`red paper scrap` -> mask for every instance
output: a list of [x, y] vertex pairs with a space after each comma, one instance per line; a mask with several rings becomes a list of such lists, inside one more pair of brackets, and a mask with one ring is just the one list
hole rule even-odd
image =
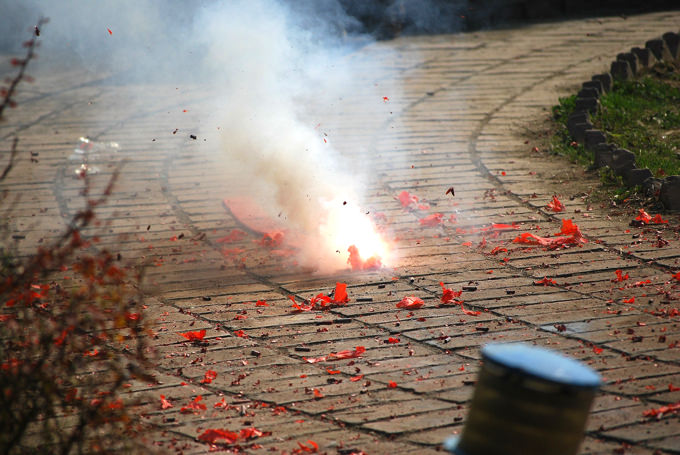
[[615, 271], [616, 278], [611, 280], [614, 282], [621, 282], [629, 279], [629, 275], [627, 272], [624, 276], [622, 270], [618, 269]]
[[658, 408], [646, 410], [643, 412], [643, 416], [648, 417], [654, 417], [661, 418], [665, 414], [671, 413], [675, 413], [680, 410], [680, 402], [677, 403], [666, 405]]
[[304, 445], [303, 443], [297, 442], [301, 452], [296, 452], [299, 453], [305, 452], [312, 453], [317, 453], [318, 451], [318, 444], [312, 440], [308, 440], [307, 443], [309, 446]]
[[443, 294], [440, 299], [443, 304], [450, 303], [448, 302], [461, 303], [454, 300], [462, 295], [462, 291], [454, 291], [450, 288], [446, 288], [443, 282], [439, 283], [442, 288]]
[[217, 378], [217, 372], [216, 372], [212, 370], [207, 370], [205, 373], [204, 377], [200, 382], [203, 384], [210, 384], [213, 380]]
[[180, 410], [181, 413], [191, 413], [196, 411], [205, 410], [207, 409], [206, 405], [201, 402], [203, 398], [200, 394], [197, 397], [184, 407], [183, 406]]
[[416, 309], [420, 308], [424, 305], [424, 301], [418, 297], [412, 296], [405, 296], [396, 306], [397, 308]]
[[314, 358], [303, 358], [306, 362], [311, 363], [315, 363], [327, 361], [332, 361], [346, 359], [354, 358], [358, 357], [366, 351], [366, 348], [363, 346], [358, 346], [353, 350], [346, 350], [340, 351], [336, 353], [331, 353], [325, 356]]
[[561, 212], [565, 210], [565, 207], [563, 203], [558, 199], [556, 195], [553, 195], [552, 199], [546, 206], [546, 207], [554, 212]]
[[520, 227], [521, 226], [514, 224], [516, 223], [508, 224], [499, 223], [495, 223], [491, 225], [491, 228], [495, 230], [510, 230], [519, 229]]
[[173, 405], [169, 400], [168, 401], [164, 395], [160, 395], [161, 405], [161, 409], [166, 410], [164, 409], [172, 408], [173, 406]]
[[544, 277], [543, 279], [536, 281], [533, 283], [534, 285], [553, 286], [557, 286], [557, 282], [554, 280], [550, 278]]
[[201, 330], [199, 331], [180, 333], [180, 335], [190, 341], [202, 341], [206, 333], [206, 330]]

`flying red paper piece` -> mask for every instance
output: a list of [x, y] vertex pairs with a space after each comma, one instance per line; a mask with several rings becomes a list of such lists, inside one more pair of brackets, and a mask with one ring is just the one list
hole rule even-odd
[[332, 361], [346, 359], [354, 358], [358, 357], [366, 351], [366, 348], [363, 346], [358, 346], [353, 350], [346, 350], [340, 351], [336, 353], [331, 353], [325, 356], [314, 358], [303, 358], [306, 362], [311, 363], [315, 363], [327, 361]]
[[546, 206], [546, 207], [554, 212], [561, 212], [565, 210], [565, 207], [563, 203], [554, 195], [551, 200]]
[[107, 30], [109, 34], [110, 35], [114, 34], [113, 33], [111, 29], [107, 28]]
[[398, 303], [396, 305], [397, 308], [412, 309], [416, 309], [420, 308], [424, 305], [424, 301], [418, 297], [412, 296], [406, 296]]
[[390, 388], [395, 388], [397, 387], [397, 383], [393, 381], [389, 381], [388, 386]]
[[180, 333], [180, 335], [190, 341], [202, 341], [207, 331], [203, 329], [203, 330], [191, 332]]
[[462, 291], [454, 291], [450, 288], [446, 288], [443, 282], [439, 282], [442, 289], [443, 293], [442, 297], [440, 299], [441, 303], [445, 304], [453, 301], [455, 303], [461, 303], [454, 300], [462, 295]]

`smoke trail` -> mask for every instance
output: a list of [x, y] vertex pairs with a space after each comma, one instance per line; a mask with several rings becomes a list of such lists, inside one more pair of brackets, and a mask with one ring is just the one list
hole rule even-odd
[[[362, 200], [371, 172], [364, 163], [343, 158], [334, 148], [327, 133], [334, 127], [320, 114], [336, 108], [344, 92], [355, 79], [355, 70], [346, 55], [353, 50], [349, 43], [368, 43], [369, 37], [361, 34], [369, 15], [386, 22], [400, 16], [418, 30], [429, 31], [445, 12], [454, 12], [442, 0], [414, 1], [281, 0], [180, 1], [125, 0], [73, 1], [24, 0], [3, 5], [4, 14], [0, 21], [30, 26], [38, 16], [50, 17], [49, 39], [44, 39], [41, 59], [36, 62], [36, 67], [52, 64], [70, 65], [94, 73], [108, 73], [119, 82], [181, 81], [200, 84], [215, 102], [201, 115], [207, 137], [219, 126], [220, 144], [213, 152], [229, 169], [224, 178], [225, 193], [232, 189], [255, 196], [258, 203], [306, 236], [301, 259], [324, 270], [346, 267], [347, 249], [351, 243], [378, 243], [364, 214]], [[382, 95], [364, 86], [366, 102], [379, 103]], [[137, 103], [144, 104], [144, 93], [140, 93]], [[392, 87], [389, 94], [398, 97], [398, 90]]]

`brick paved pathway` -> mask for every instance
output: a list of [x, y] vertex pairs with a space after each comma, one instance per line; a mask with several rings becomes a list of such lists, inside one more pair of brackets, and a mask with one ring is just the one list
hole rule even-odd
[[[670, 225], [651, 229], [628, 227], [632, 215], [584, 201], [585, 194], [597, 181], [561, 159], [532, 151], [536, 130], [551, 105], [593, 74], [604, 71], [615, 55], [679, 26], [680, 12], [563, 22], [459, 35], [405, 38], [370, 45], [349, 56], [360, 69], [355, 88], [349, 86], [339, 115], [324, 113], [337, 126], [330, 138], [347, 157], [360, 155], [374, 166], [379, 179], [370, 192], [369, 206], [384, 214], [399, 238], [397, 267], [373, 272], [312, 276], [271, 257], [256, 244], [254, 234], [230, 246], [246, 250], [231, 256], [217, 240], [241, 225], [223, 209], [222, 200], [231, 189], [224, 182], [228, 171], [215, 160], [215, 142], [187, 137], [201, 124], [200, 109], [210, 94], [197, 87], [116, 85], [73, 68], [43, 76], [0, 130], [2, 139], [18, 127], [22, 149], [39, 152], [39, 163], [22, 162], [3, 185], [23, 193], [12, 222], [27, 237], [19, 243], [25, 252], [57, 233], [82, 202], [69, 155], [79, 135], [119, 142], [128, 161], [114, 197], [100, 215], [113, 217], [101, 241], [120, 250], [124, 257], [149, 260], [147, 311], [154, 318], [160, 385], [133, 390], [149, 397], [150, 419], [162, 429], [155, 437], [168, 450], [202, 454], [210, 448], [195, 439], [206, 428], [238, 429], [252, 425], [272, 434], [256, 441], [265, 448], [252, 453], [291, 451], [311, 439], [326, 453], [348, 453], [352, 447], [370, 454], [434, 453], [443, 439], [462, 429], [477, 370], [480, 346], [490, 341], [522, 341], [559, 350], [598, 369], [606, 380], [590, 418], [582, 453], [680, 453], [680, 428], [677, 415], [657, 421], [642, 417], [646, 409], [680, 401], [680, 329], [677, 316], [667, 316], [677, 306], [678, 289], [670, 274], [679, 270], [678, 216], [670, 216]], [[562, 218], [574, 219], [589, 243], [557, 251], [510, 243], [520, 232], [557, 233]], [[292, 313], [288, 294], [303, 299], [331, 291], [337, 281], [347, 282], [350, 304], [322, 313]], [[440, 281], [462, 294], [466, 309], [482, 312], [476, 316], [463, 313], [458, 306], [439, 307]], [[431, 211], [405, 212], [393, 197], [405, 189], [430, 203]], [[366, 352], [356, 359], [311, 364], [302, 360], [364, 345]], [[362, 87], [377, 86], [391, 99], [366, 110]], [[397, 309], [394, 305], [406, 294], [424, 298], [425, 307], [411, 312]], [[436, 211], [457, 219], [434, 227], [421, 226], [418, 219]], [[206, 329], [207, 347], [183, 342], [178, 333]], [[179, 409], [200, 394], [209, 408], [197, 414], [181, 414]], [[558, 193], [567, 210], [556, 215], [544, 207]], [[519, 231], [482, 230], [492, 223], [518, 223]], [[136, 91], [143, 90], [156, 102], [135, 106]], [[212, 384], [199, 384], [207, 369], [218, 372]], [[174, 408], [160, 410], [160, 393], [174, 403]], [[555, 280], [556, 286], [534, 285], [544, 275]], [[616, 269], [630, 276], [629, 280], [614, 283]], [[108, 116], [103, 126], [92, 121], [93, 114]], [[222, 397], [231, 407], [212, 408]], [[657, 234], [670, 243], [659, 248]], [[508, 248], [497, 255], [490, 253], [495, 247]], [[455, 198], [444, 193], [454, 185]]]

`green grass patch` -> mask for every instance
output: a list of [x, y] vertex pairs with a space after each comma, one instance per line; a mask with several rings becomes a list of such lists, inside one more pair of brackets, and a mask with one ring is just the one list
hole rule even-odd
[[[649, 168], [656, 177], [680, 174], [680, 72], [677, 67], [662, 63], [656, 66], [634, 81], [616, 82], [612, 91], [600, 98], [601, 110], [592, 120], [595, 128], [606, 133], [608, 141], [635, 153], [637, 168]], [[592, 163], [592, 156], [579, 145], [573, 144], [566, 127], [567, 118], [574, 108], [575, 96], [560, 99], [560, 103], [552, 109], [557, 123], [557, 131], [552, 141], [553, 151], [583, 164]]]

